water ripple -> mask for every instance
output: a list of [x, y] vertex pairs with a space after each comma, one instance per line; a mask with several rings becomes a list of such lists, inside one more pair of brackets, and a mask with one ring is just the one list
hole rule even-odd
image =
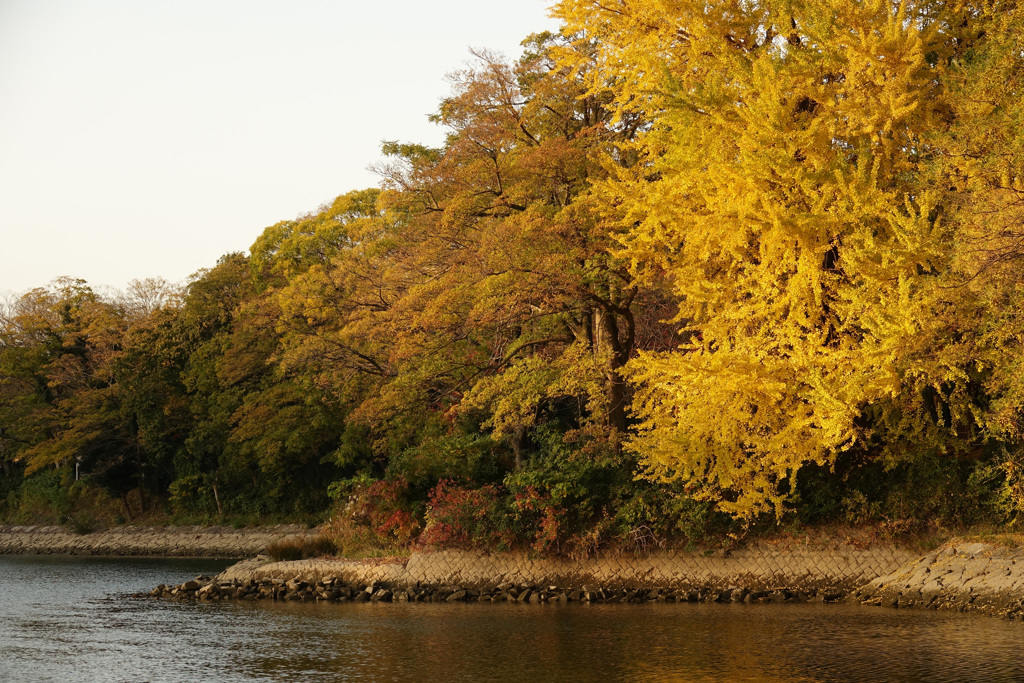
[[53, 682], [224, 681], [601, 681], [903, 681], [1024, 680], [1024, 664], [1018, 648], [1024, 625], [971, 615], [874, 609], [837, 605], [521, 605], [177, 603], [128, 598], [128, 594], [219, 569], [224, 563], [186, 561], [0, 557], [0, 681]]

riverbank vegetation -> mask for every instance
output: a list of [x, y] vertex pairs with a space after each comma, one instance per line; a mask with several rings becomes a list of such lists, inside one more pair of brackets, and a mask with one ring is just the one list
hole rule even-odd
[[87, 514], [129, 520], [158, 513], [186, 518], [328, 518], [339, 546], [529, 547], [541, 552], [584, 553], [608, 545], [637, 550], [781, 524], [872, 523], [900, 531], [932, 525], [1014, 524], [1024, 503], [1024, 372], [1020, 345], [1024, 336], [1024, 12], [1013, 2], [839, 1], [692, 2], [563, 0], [553, 8], [564, 29], [529, 37], [517, 62], [483, 51], [451, 77], [452, 91], [432, 117], [448, 133], [443, 147], [385, 142], [380, 187], [348, 192], [307, 215], [266, 228], [247, 253], [228, 254], [180, 288], [152, 279], [110, 296], [67, 278], [6, 301], [0, 319], [0, 514], [12, 521], [59, 521]]

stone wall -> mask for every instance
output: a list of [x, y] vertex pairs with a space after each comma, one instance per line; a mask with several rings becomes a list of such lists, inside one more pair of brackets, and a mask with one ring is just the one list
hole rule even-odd
[[504, 584], [527, 586], [599, 587], [608, 589], [719, 590], [740, 586], [749, 590], [787, 589], [845, 594], [918, 558], [919, 552], [904, 547], [879, 545], [867, 548], [841, 544], [829, 547], [782, 546], [763, 543], [725, 553], [665, 552], [641, 557], [621, 555], [575, 560], [540, 558], [521, 553], [490, 554], [452, 550], [414, 553], [407, 559], [371, 560], [321, 559], [270, 563], [264, 560], [243, 561], [217, 578], [226, 581], [297, 579], [313, 582], [334, 578], [350, 583], [381, 583], [399, 587], [426, 585], [457, 586], [485, 590]]
[[905, 608], [924, 608], [961, 611], [975, 611], [1011, 618], [1024, 618], [1024, 550], [974, 542], [976, 543], [953, 543], [925, 555], [893, 572], [878, 577], [855, 592], [850, 599], [869, 605]]
[[208, 557], [240, 558], [253, 556], [263, 551], [271, 542], [307, 532], [305, 526], [293, 525], [235, 529], [231, 527], [197, 526], [142, 527], [122, 526], [97, 531], [87, 534], [75, 534], [61, 526], [22, 526], [0, 525], [0, 554], [44, 555], [151, 556]]
[[739, 602], [849, 601], [871, 606], [970, 611], [1024, 620], [1024, 550], [985, 543], [953, 541], [927, 554], [901, 546], [834, 544], [829, 547], [759, 543], [727, 553], [674, 552], [638, 557], [616, 555], [578, 561], [538, 558], [523, 554], [490, 554], [460, 551], [418, 552], [405, 559], [351, 560], [325, 558], [292, 562], [269, 562], [265, 557], [239, 563], [218, 576], [213, 583], [260, 587], [275, 599], [314, 599], [315, 590], [330, 596], [332, 589], [344, 584], [367, 600], [383, 595], [413, 600], [451, 601], [453, 595], [494, 601], [553, 600], [641, 601], [645, 600]]

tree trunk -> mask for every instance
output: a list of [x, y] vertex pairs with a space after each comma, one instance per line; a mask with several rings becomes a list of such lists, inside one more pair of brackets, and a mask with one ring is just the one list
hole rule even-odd
[[213, 482], [211, 486], [212, 486], [212, 491], [214, 495], [216, 505], [218, 512], [218, 517], [223, 517], [222, 509], [219, 498], [216, 482]]
[[614, 444], [616, 451], [620, 451], [622, 438], [626, 430], [626, 388], [625, 383], [619, 371], [628, 359], [632, 343], [629, 324], [627, 324], [626, 345], [620, 338], [620, 330], [615, 314], [606, 310], [601, 317], [601, 343], [606, 346], [608, 354], [608, 369], [606, 373], [606, 394], [608, 402], [608, 426], [614, 430]]
[[614, 367], [607, 375], [607, 394], [609, 406], [608, 424], [616, 433], [614, 439], [616, 450], [619, 451], [621, 439], [626, 431], [626, 390], [625, 383]]
[[525, 443], [526, 432], [526, 428], [522, 426], [517, 426], [515, 429], [512, 442], [514, 457], [514, 470], [518, 472], [522, 469], [522, 450]]

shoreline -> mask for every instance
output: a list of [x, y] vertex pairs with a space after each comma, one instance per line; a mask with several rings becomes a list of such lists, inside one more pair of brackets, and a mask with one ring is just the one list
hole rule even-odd
[[239, 562], [217, 576], [173, 586], [159, 586], [148, 594], [153, 597], [180, 600], [231, 600], [401, 602], [491, 602], [562, 603], [721, 602], [754, 603], [840, 602], [870, 581], [896, 571], [921, 557], [919, 551], [893, 544], [862, 545], [821, 539], [816, 544], [756, 542], [727, 552], [667, 551], [640, 556], [612, 554], [579, 560], [535, 556], [524, 552], [489, 553], [459, 550], [414, 551], [406, 558], [351, 559], [326, 557], [306, 560], [273, 562], [263, 557]]
[[488, 591], [501, 584], [588, 587], [618, 590], [658, 588], [667, 592], [696, 591], [706, 593], [743, 588], [749, 591], [782, 590], [848, 594], [880, 576], [888, 575], [921, 555], [917, 551], [898, 545], [878, 544], [866, 547], [843, 543], [816, 546], [757, 542], [725, 552], [663, 551], [640, 556], [617, 553], [577, 559], [538, 556], [525, 552], [489, 553], [454, 549], [412, 552], [407, 558], [383, 558], [363, 560], [324, 558], [278, 562], [247, 560], [230, 567], [217, 578], [222, 581], [297, 580], [314, 583], [330, 579], [367, 584], [375, 582], [403, 588], [426, 585], [451, 586]]
[[1012, 548], [979, 542], [950, 542], [889, 574], [876, 578], [850, 595], [848, 601], [870, 606], [968, 612], [974, 612], [1024, 621], [1024, 548]]
[[176, 586], [158, 586], [148, 597], [178, 600], [245, 600], [355, 602], [645, 603], [649, 602], [690, 603], [850, 603], [868, 606], [970, 612], [1024, 621], [1024, 551], [985, 543], [952, 540], [938, 549], [924, 554], [900, 547], [810, 549], [799, 547], [778, 548], [766, 543], [724, 554], [664, 553], [642, 557], [615, 556], [578, 561], [538, 558], [516, 553], [490, 554], [466, 551], [413, 552], [407, 559], [362, 560], [327, 558], [275, 563], [264, 558], [240, 561], [217, 576]]
[[186, 600], [262, 599], [311, 601], [436, 602], [474, 601], [509, 602], [847, 602], [871, 606], [975, 612], [1024, 621], [1024, 549], [953, 539], [929, 552], [893, 543], [854, 543], [818, 537], [813, 543], [760, 541], [728, 551], [664, 551], [641, 556], [607, 554], [580, 560], [536, 556], [523, 552], [491, 553], [460, 550], [413, 551], [408, 557], [360, 559], [326, 557], [294, 561], [273, 561], [262, 554], [270, 543], [315, 533], [301, 524], [240, 528], [217, 526], [113, 527], [80, 535], [58, 526], [0, 525], [0, 555], [65, 555], [69, 556], [219, 558], [240, 560], [219, 575], [151, 591], [150, 596]]
[[263, 552], [269, 544], [286, 538], [306, 535], [311, 531], [303, 525], [290, 524], [261, 527], [193, 526], [117, 526], [94, 531], [87, 534], [76, 534], [61, 526], [35, 525], [0, 525], [0, 555], [51, 555], [125, 557], [211, 557], [238, 559], [255, 556]]

